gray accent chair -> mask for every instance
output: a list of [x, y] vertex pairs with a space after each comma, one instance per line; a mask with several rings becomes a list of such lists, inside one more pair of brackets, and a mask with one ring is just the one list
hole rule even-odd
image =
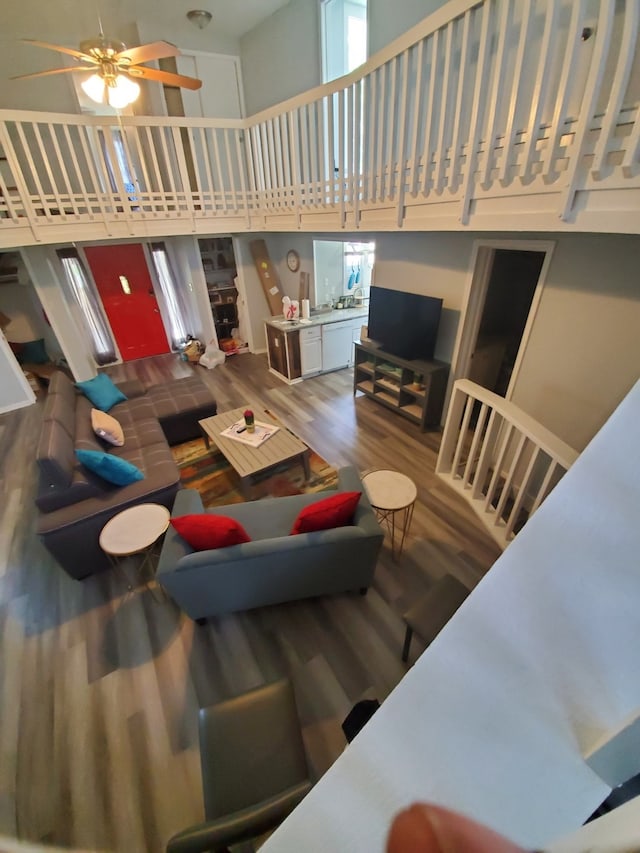
[[204, 851], [226, 851], [229, 846], [255, 838], [278, 825], [295, 807], [312, 787], [291, 683], [284, 679], [199, 711], [200, 752], [206, 821], [174, 835], [167, 844], [167, 853], [200, 853]]
[[419, 599], [403, 616], [406, 626], [406, 630], [402, 653], [402, 662], [407, 662], [409, 655], [412, 637], [414, 632], [420, 637], [427, 646], [431, 643], [467, 598], [471, 591], [454, 576], [448, 574], [437, 580], [428, 592]]
[[242, 524], [251, 538], [251, 542], [214, 550], [195, 552], [171, 525], [167, 531], [155, 577], [175, 601], [193, 620], [200, 621], [212, 616], [300, 599], [355, 590], [365, 592], [372, 580], [384, 535], [365, 493], [357, 471], [352, 466], [339, 469], [339, 491], [363, 491], [351, 526], [291, 536], [290, 532], [300, 509], [336, 493], [326, 492], [267, 499], [204, 510], [199, 494], [192, 490], [182, 490], [177, 494], [172, 513], [174, 517], [205, 512], [232, 517]]

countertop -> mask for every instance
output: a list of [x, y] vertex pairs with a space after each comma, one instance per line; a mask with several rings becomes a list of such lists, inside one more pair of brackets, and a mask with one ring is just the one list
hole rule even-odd
[[285, 332], [329, 324], [349, 320], [362, 319], [366, 320], [368, 316], [368, 306], [353, 308], [335, 309], [325, 313], [317, 314], [312, 313], [309, 321], [290, 321], [281, 316], [266, 318], [265, 323]]

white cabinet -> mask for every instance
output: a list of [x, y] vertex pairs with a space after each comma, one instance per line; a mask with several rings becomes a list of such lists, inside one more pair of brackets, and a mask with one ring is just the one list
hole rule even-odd
[[347, 321], [322, 325], [322, 371], [329, 371], [346, 367], [353, 363], [352, 351], [353, 347], [353, 323]]
[[310, 327], [312, 328], [301, 329], [299, 334], [300, 346], [301, 375], [304, 376], [321, 372], [323, 368], [321, 327]]

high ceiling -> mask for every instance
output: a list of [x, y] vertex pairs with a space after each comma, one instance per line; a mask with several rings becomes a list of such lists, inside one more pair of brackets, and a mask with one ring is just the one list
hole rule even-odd
[[129, 28], [134, 22], [152, 19], [167, 28], [165, 37], [168, 41], [176, 27], [182, 27], [187, 12], [192, 9], [205, 9], [214, 17], [205, 32], [210, 33], [215, 31], [237, 39], [289, 2], [289, 0], [87, 0], [48, 0], [21, 0], [15, 2], [3, 3], [3, 34], [5, 38], [12, 33], [26, 38], [35, 27], [39, 33], [47, 31], [59, 39], [66, 30], [75, 31], [79, 25], [85, 26], [85, 36], [94, 34], [97, 29], [98, 15], [102, 17], [105, 31], [111, 32]]
[[[67, 75], [56, 75], [24, 80], [10, 79], [16, 76], [62, 67], [65, 59], [60, 53], [23, 43], [20, 39], [33, 39], [77, 49], [81, 41], [98, 35], [100, 19], [105, 35], [122, 41], [129, 47], [159, 40], [166, 40], [187, 51], [237, 55], [241, 54], [240, 38], [287, 4], [290, 0], [0, 0], [2, 7], [2, 25], [0, 29], [0, 108], [71, 113], [78, 111], [77, 99]], [[203, 9], [211, 13], [213, 19], [205, 29], [199, 29], [186, 18], [187, 12], [194, 9]], [[149, 111], [148, 104], [142, 108]]]

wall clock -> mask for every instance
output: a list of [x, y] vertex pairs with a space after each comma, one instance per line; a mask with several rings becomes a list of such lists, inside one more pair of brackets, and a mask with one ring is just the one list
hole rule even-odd
[[298, 272], [300, 265], [300, 257], [298, 253], [294, 250], [289, 250], [286, 257], [286, 261], [288, 268], [291, 272]]

